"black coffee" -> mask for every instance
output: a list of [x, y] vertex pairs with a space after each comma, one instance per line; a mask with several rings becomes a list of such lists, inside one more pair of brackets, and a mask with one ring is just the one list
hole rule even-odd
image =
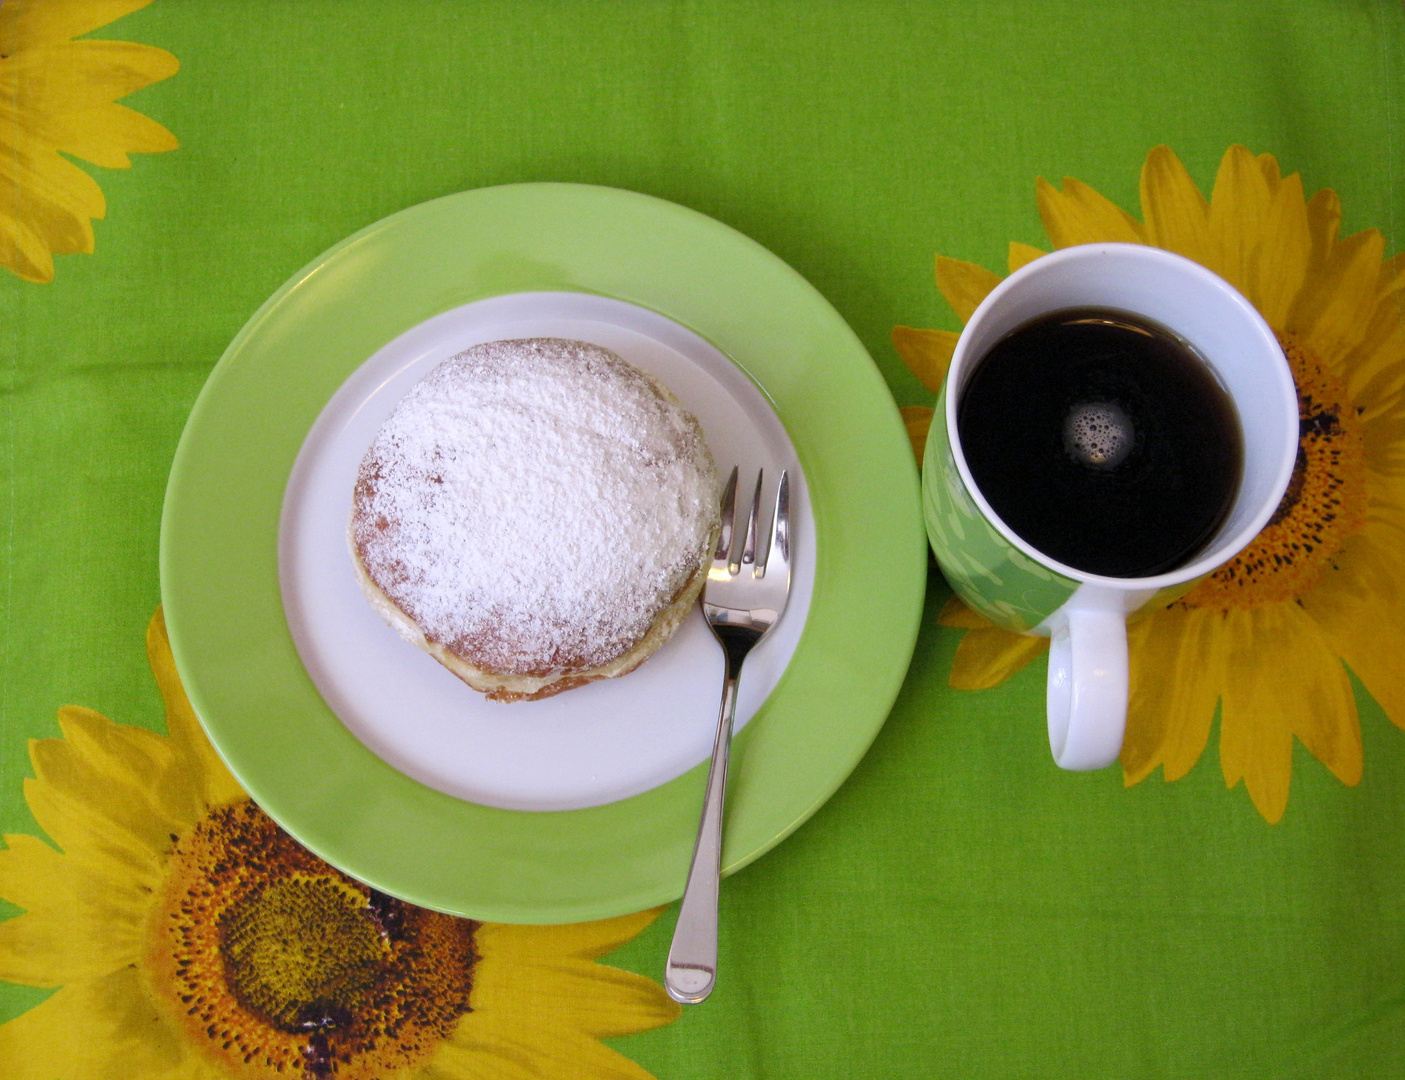
[[1214, 536], [1236, 498], [1243, 466], [1242, 434], [1236, 409], [1213, 372], [1193, 349], [1163, 327], [1126, 313], [1096, 307], [1056, 311], [1021, 327], [996, 344], [974, 369], [958, 403], [958, 433], [972, 477], [994, 511], [1021, 538], [1053, 559], [1091, 574], [1138, 578], [1167, 572], [1193, 559]]

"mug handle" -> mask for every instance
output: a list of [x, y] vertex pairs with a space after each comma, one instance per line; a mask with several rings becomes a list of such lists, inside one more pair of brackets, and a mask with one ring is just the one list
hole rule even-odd
[[1128, 655], [1125, 608], [1122, 597], [1113, 591], [1090, 590], [1086, 587], [1050, 621], [1051, 634], [1046, 700], [1050, 747], [1057, 765], [1067, 770], [1094, 770], [1111, 764], [1118, 759], [1124, 736], [1128, 696]]

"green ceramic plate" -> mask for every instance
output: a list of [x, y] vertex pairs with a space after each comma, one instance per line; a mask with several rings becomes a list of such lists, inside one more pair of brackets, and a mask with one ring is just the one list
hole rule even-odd
[[694, 331], [730, 357], [767, 393], [792, 440], [809, 484], [816, 534], [815, 583], [808, 620], [785, 676], [734, 747], [724, 866], [731, 872], [760, 856], [804, 822], [838, 787], [869, 747], [901, 685], [917, 632], [927, 569], [916, 468], [896, 409], [871, 359], [835, 310], [793, 270], [745, 236], [696, 212], [640, 194], [582, 185], [528, 184], [469, 191], [411, 208], [358, 232], [301, 270], [262, 306], [231, 344], [197, 400], [173, 462], [161, 528], [162, 599], [177, 664], [197, 713], [231, 770], [260, 805], [311, 851], [376, 888], [421, 905], [485, 920], [544, 924], [599, 918], [637, 910], [681, 896], [696, 829], [705, 765], [635, 797], [583, 810], [536, 812], [495, 809], [454, 798], [412, 780], [367, 750], [325, 705], [301, 664], [285, 620], [278, 580], [279, 519], [285, 486], [303, 440], [328, 400], [359, 365], [396, 336], [447, 310], [488, 297], [527, 291], [582, 292], [617, 298], [658, 312]]

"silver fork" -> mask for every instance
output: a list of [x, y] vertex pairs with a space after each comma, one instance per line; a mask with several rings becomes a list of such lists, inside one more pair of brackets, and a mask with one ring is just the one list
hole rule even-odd
[[724, 792], [740, 670], [747, 655], [780, 618], [788, 598], [790, 573], [789, 480], [783, 471], [777, 489], [775, 508], [763, 550], [757, 543], [764, 472], [758, 471], [755, 491], [743, 527], [738, 528], [736, 497], [738, 469], [734, 467], [723, 495], [721, 531], [702, 597], [703, 615], [722, 646], [726, 662], [720, 710], [695, 849], [666, 966], [665, 989], [676, 1002], [691, 1004], [703, 1001], [714, 987], [717, 963], [718, 894], [721, 863]]

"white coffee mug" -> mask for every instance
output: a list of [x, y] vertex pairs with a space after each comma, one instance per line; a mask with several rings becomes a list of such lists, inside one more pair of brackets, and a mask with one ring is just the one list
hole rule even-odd
[[[1049, 738], [1055, 762], [1065, 769], [1095, 769], [1115, 762], [1122, 746], [1128, 697], [1127, 617], [1165, 605], [1240, 552], [1269, 521], [1290, 482], [1298, 447], [1298, 401], [1291, 372], [1274, 333], [1251, 304], [1226, 281], [1192, 261], [1161, 249], [1129, 244], [1091, 244], [1062, 249], [1031, 262], [1005, 279], [979, 304], [962, 333], [949, 366], [923, 457], [923, 506], [930, 544], [948, 581], [968, 605], [1008, 630], [1051, 637], [1046, 698]], [[1158, 323], [1191, 346], [1211, 366], [1238, 413], [1243, 439], [1243, 471], [1236, 497], [1216, 534], [1191, 561], [1169, 572], [1138, 578], [1100, 576], [1071, 567], [1038, 551], [1000, 520], [972, 478], [958, 434], [957, 412], [972, 371], [999, 341], [1037, 318], [1066, 308], [1108, 308]]]

